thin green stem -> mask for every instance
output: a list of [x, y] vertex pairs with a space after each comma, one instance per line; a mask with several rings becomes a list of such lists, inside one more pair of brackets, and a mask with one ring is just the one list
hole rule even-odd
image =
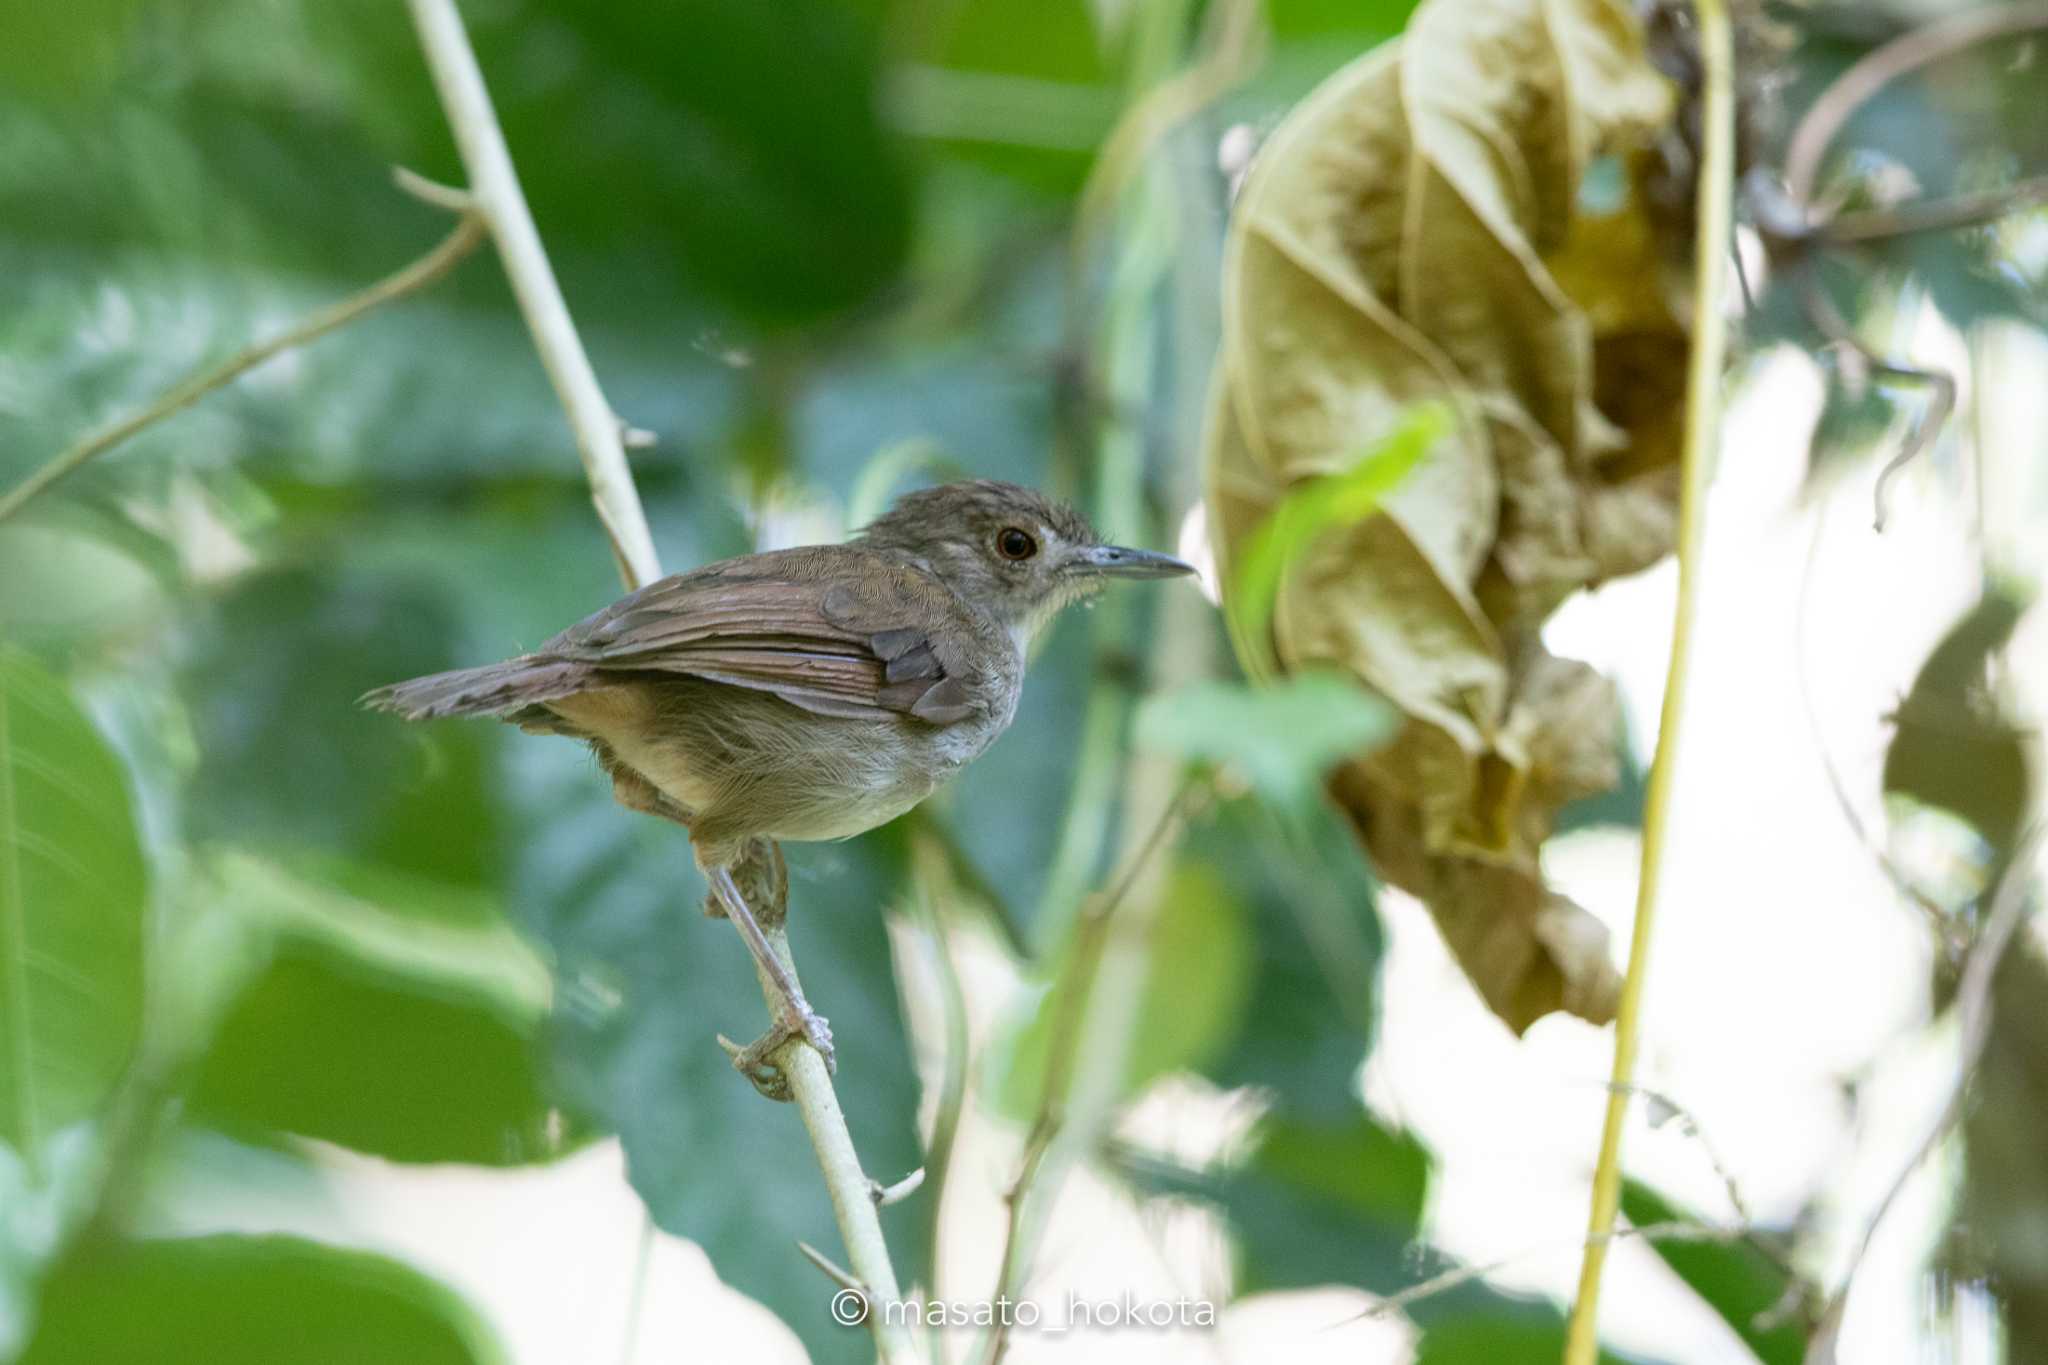
[[1703, 142], [1698, 188], [1693, 301], [1694, 336], [1688, 365], [1678, 548], [1678, 586], [1673, 635], [1653, 766], [1646, 794], [1638, 891], [1628, 965], [1618, 1006], [1612, 1076], [1594, 1182], [1588, 1239], [1564, 1357], [1565, 1365], [1593, 1365], [1597, 1352], [1597, 1309], [1602, 1271], [1619, 1206], [1623, 1120], [1633, 1087], [1642, 1001], [1656, 908], [1696, 615], [1707, 486], [1716, 447], [1720, 390], [1727, 343], [1724, 305], [1726, 263], [1730, 255], [1734, 155], [1732, 44], [1729, 22], [1722, 0], [1697, 0], [1696, 11], [1704, 73]]
[[36, 497], [96, 457], [185, 408], [279, 354], [307, 344], [350, 323], [378, 307], [424, 289], [446, 275], [482, 241], [485, 229], [480, 218], [466, 212], [452, 232], [435, 248], [411, 264], [346, 299], [313, 314], [278, 336], [246, 347], [219, 363], [187, 377], [142, 409], [76, 441], [0, 499], [0, 523], [4, 523]]
[[[947, 1303], [942, 1239], [946, 1195], [966, 1099], [971, 1046], [966, 999], [941, 902], [956, 895], [950, 855], [938, 836], [934, 820], [916, 826], [912, 835], [913, 911], [928, 940], [938, 982], [944, 1033], [944, 1051], [931, 1134], [927, 1147], [924, 1172], [931, 1187], [927, 1233], [932, 1300]], [[936, 1333], [932, 1345], [937, 1358], [944, 1360], [944, 1338]]]

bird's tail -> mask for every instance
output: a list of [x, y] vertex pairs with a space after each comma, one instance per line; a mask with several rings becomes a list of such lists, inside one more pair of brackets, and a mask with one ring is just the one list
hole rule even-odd
[[530, 706], [567, 696], [588, 687], [591, 670], [585, 663], [528, 655], [491, 665], [424, 676], [373, 690], [360, 698], [360, 705], [397, 714], [408, 721], [454, 716], [509, 716]]

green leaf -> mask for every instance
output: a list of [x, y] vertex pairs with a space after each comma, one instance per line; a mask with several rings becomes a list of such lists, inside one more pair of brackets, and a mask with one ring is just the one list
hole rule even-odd
[[1987, 677], [1991, 659], [2003, 650], [2023, 610], [2023, 602], [2008, 593], [1992, 591], [1948, 632], [1931, 653], [1894, 718], [1895, 732], [1885, 760], [1883, 790], [1950, 812], [1969, 823], [2000, 858], [2011, 851], [2029, 802], [2028, 739], [2003, 711]]
[[1311, 1124], [1281, 1117], [1261, 1123], [1256, 1149], [1244, 1166], [1220, 1172], [1202, 1172], [1140, 1159], [1128, 1170], [1145, 1192], [1190, 1197], [1215, 1206], [1226, 1218], [1237, 1250], [1239, 1294], [1331, 1284], [1353, 1284], [1384, 1295], [1412, 1279], [1410, 1249], [1420, 1231], [1429, 1175], [1429, 1155], [1413, 1138], [1391, 1131], [1363, 1114], [1339, 1124]]
[[1250, 927], [1252, 990], [1235, 1037], [1202, 1071], [1223, 1088], [1252, 1087], [1270, 1096], [1278, 1114], [1319, 1125], [1347, 1123], [1357, 1111], [1355, 1077], [1371, 1044], [1376, 1020], [1375, 977], [1382, 951], [1382, 929], [1374, 907], [1376, 882], [1354, 835], [1333, 809], [1324, 802], [1305, 809], [1300, 820], [1282, 822], [1259, 803], [1235, 802], [1219, 808], [1214, 828], [1199, 837], [1248, 908]]
[[76, 525], [17, 520], [0, 526], [0, 630], [17, 641], [62, 643], [147, 626], [162, 618], [168, 604], [153, 568], [108, 537], [85, 533]]
[[138, 1045], [143, 1003], [143, 920], [147, 879], [121, 765], [56, 677], [24, 653], [0, 648], [0, 1137], [34, 1164], [41, 1144], [59, 1129], [96, 1111], [107, 1099]]
[[53, 105], [75, 103], [84, 96], [97, 94], [115, 81], [140, 0], [84, 0], [62, 5], [46, 5], [27, 0], [0, 5], [0, 27], [4, 27], [8, 40], [0, 45], [0, 92], [24, 94], [36, 101]]
[[[1255, 954], [1244, 909], [1216, 869], [1199, 861], [1185, 861], [1176, 866], [1166, 885], [1149, 942], [1145, 984], [1127, 1067], [1124, 1094], [1135, 1093], [1159, 1075], [1205, 1066], [1233, 1039], [1243, 1018]], [[1061, 1012], [1070, 1007], [1057, 984], [1041, 996], [1037, 1006], [999, 1054], [998, 1104], [1006, 1113], [1025, 1119], [1038, 1110]], [[1071, 948], [1061, 955], [1056, 983], [1072, 979]]]
[[1331, 670], [1291, 675], [1263, 688], [1222, 682], [1199, 683], [1143, 702], [1134, 725], [1139, 746], [1179, 757], [1230, 765], [1241, 771], [1262, 795], [1283, 809], [1299, 809], [1316, 791], [1330, 766], [1388, 739], [1396, 725], [1393, 710], [1355, 681]]
[[202, 763], [189, 794], [198, 835], [295, 855], [312, 849], [460, 885], [496, 887], [499, 803], [489, 784], [493, 747], [503, 739], [496, 727], [471, 724], [412, 729], [356, 707], [356, 698], [374, 686], [455, 665], [452, 644], [462, 638], [461, 624], [443, 598], [421, 583], [387, 576], [299, 568], [246, 575], [217, 601], [184, 673]]
[[[1223, 1171], [1199, 1171], [1123, 1152], [1122, 1169], [1144, 1193], [1192, 1198], [1217, 1208], [1228, 1224], [1236, 1254], [1238, 1294], [1335, 1284], [1352, 1285], [1385, 1297], [1441, 1268], [1418, 1251], [1430, 1169], [1428, 1154], [1414, 1138], [1387, 1129], [1368, 1116], [1356, 1114], [1344, 1123], [1312, 1123], [1271, 1116], [1260, 1124], [1257, 1149], [1243, 1166]], [[1499, 1293], [1474, 1281], [1413, 1303], [1407, 1313], [1423, 1330], [1417, 1360], [1446, 1365], [1547, 1365], [1562, 1353], [1564, 1321], [1554, 1304]], [[1622, 1358], [1602, 1352], [1602, 1365], [1617, 1365]]]
[[1269, 633], [1284, 574], [1324, 531], [1355, 524], [1373, 514], [1453, 427], [1453, 412], [1440, 401], [1411, 406], [1398, 426], [1382, 440], [1360, 452], [1351, 467], [1342, 472], [1304, 480], [1289, 489], [1265, 521], [1249, 535], [1227, 594], [1227, 611], [1240, 659], [1256, 678], [1274, 670]]
[[[1549, 1301], [1497, 1292], [1480, 1283], [1469, 1283], [1452, 1292], [1414, 1304], [1410, 1315], [1422, 1328], [1422, 1337], [1412, 1365], [1551, 1365], [1563, 1357], [1567, 1324], [1563, 1313]], [[1600, 1365], [1627, 1365], [1632, 1358], [1603, 1348], [1596, 1357]]]
[[[1733, 1329], [1765, 1365], [1798, 1365], [1806, 1351], [1806, 1329], [1795, 1313], [1768, 1329], [1758, 1327], [1759, 1317], [1784, 1306], [1791, 1281], [1786, 1273], [1755, 1247], [1745, 1242], [1652, 1238], [1647, 1241], [1657, 1255]], [[1696, 1221], [1644, 1184], [1625, 1180], [1621, 1196], [1621, 1208], [1628, 1221], [1636, 1227]]]
[[[552, 998], [548, 969], [487, 901], [394, 873], [325, 866], [325, 885], [246, 854], [215, 855], [208, 869], [213, 897], [239, 917], [269, 950], [224, 1011], [192, 1085], [188, 1111], [194, 1119], [249, 1136], [278, 1131], [319, 1138], [396, 1160], [508, 1164], [553, 1158], [567, 1149], [577, 1130], [549, 1099], [540, 1072], [539, 1035]], [[351, 883], [379, 900], [343, 889]]]
[[505, 1358], [487, 1327], [452, 1291], [398, 1261], [290, 1237], [221, 1235], [188, 1239], [81, 1243], [46, 1281], [36, 1333], [19, 1365], [386, 1365], [494, 1365]]

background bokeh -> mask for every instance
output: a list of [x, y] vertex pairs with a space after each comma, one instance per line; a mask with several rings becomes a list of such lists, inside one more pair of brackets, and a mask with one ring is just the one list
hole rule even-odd
[[[560, 412], [488, 246], [441, 284], [276, 360], [124, 445], [0, 528], [0, 843], [58, 853], [14, 890], [28, 934], [0, 956], [77, 994], [67, 1029], [0, 1058], [0, 1357], [37, 1361], [850, 1361], [871, 1347], [825, 1314], [832, 1287], [793, 1248], [838, 1242], [802, 1126], [734, 1076], [712, 1037], [755, 1032], [761, 1001], [674, 828], [626, 814], [577, 747], [475, 723], [409, 729], [353, 706], [370, 686], [516, 653], [612, 598], [617, 581]], [[1321, 77], [1401, 30], [1400, 0], [727, 0], [605, 5], [479, 0], [462, 8], [548, 251], [612, 405], [659, 440], [632, 463], [666, 565], [842, 536], [912, 482], [962, 473], [1033, 483], [1077, 500], [1113, 538], [1203, 555], [1198, 452], [1230, 187], [1248, 146]], [[1617, 1246], [1604, 1321], [1618, 1359], [1798, 1361], [1802, 1283], [1828, 1288], [1954, 1073], [1953, 970], [1874, 849], [1964, 927], [2011, 850], [2026, 792], [1987, 791], [1975, 751], [1937, 744], [1933, 769], [1886, 769], [1903, 702], [1930, 653], [1991, 583], [2029, 599], [2048, 510], [2048, 220], [2038, 208], [1965, 233], [1922, 235], [1824, 265], [1826, 285], [1872, 343], [1963, 377], [1960, 414], [1893, 486], [1891, 524], [1870, 529], [1871, 480], [1921, 402], [1913, 386], [1860, 383], [1816, 337], [1752, 231], [1742, 236], [1753, 291], [1709, 525], [1703, 613], [1640, 1081], [1681, 1106], [1638, 1105], [1629, 1135], [1630, 1219], [1752, 1220], [1774, 1240]], [[1035, 1300], [1213, 1300], [1213, 1331], [1019, 1334], [1013, 1360], [1554, 1360], [1577, 1262], [1611, 1036], [1558, 1016], [1516, 1040], [1474, 997], [1418, 905], [1376, 883], [1340, 821], [1227, 771], [1164, 873], [1125, 1118], [1058, 1193], [1029, 1286]], [[391, 185], [392, 165], [459, 184], [459, 163], [400, 0], [0, 2], [0, 489], [184, 375], [425, 253], [448, 223]], [[1142, 699], [1236, 673], [1218, 617], [1186, 587], [1168, 584], [1070, 615], [1041, 647], [1014, 731], [939, 799], [859, 841], [790, 850], [796, 950], [840, 1044], [840, 1092], [867, 1170], [889, 1181], [925, 1163], [934, 1123], [958, 1114], [948, 1181], [884, 1212], [900, 1274], [956, 1302], [995, 1285], [1009, 1188], [1042, 1079], [1046, 1005], [1084, 901], [1142, 841], [1128, 814], [1168, 759], [1131, 742]], [[2048, 1122], [2033, 977], [2012, 976], [1973, 1118], [1908, 1188], [1849, 1301], [1844, 1360], [2026, 1361], [2048, 1352], [2048, 1186], [2030, 1140]], [[1851, 127], [1843, 194], [1997, 186], [2048, 167], [2039, 51], [2013, 41], [1887, 90]], [[1641, 776], [1655, 731], [1673, 588], [1669, 564], [1570, 602], [1545, 638], [1617, 677], [1630, 718], [1623, 791], [1571, 814], [1545, 869], [1627, 943]], [[1943, 9], [1901, 2], [1751, 12], [1784, 27], [1750, 57], [1757, 155], [1854, 55]], [[2039, 614], [2024, 617], [1991, 677], [2028, 753], [2048, 676]], [[1373, 1300], [1457, 1265], [1505, 1261], [1491, 1276], [1379, 1318]]]

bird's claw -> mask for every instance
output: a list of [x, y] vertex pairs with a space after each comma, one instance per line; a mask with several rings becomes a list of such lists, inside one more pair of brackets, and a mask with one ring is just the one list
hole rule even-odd
[[761, 1036], [743, 1047], [720, 1034], [718, 1042], [731, 1058], [733, 1066], [766, 1098], [782, 1102], [793, 1100], [787, 1072], [773, 1060], [775, 1054], [793, 1039], [801, 1039], [818, 1052], [824, 1061], [829, 1075], [836, 1073], [836, 1054], [829, 1026], [825, 1018], [803, 1004], [791, 1016], [781, 1017]]

